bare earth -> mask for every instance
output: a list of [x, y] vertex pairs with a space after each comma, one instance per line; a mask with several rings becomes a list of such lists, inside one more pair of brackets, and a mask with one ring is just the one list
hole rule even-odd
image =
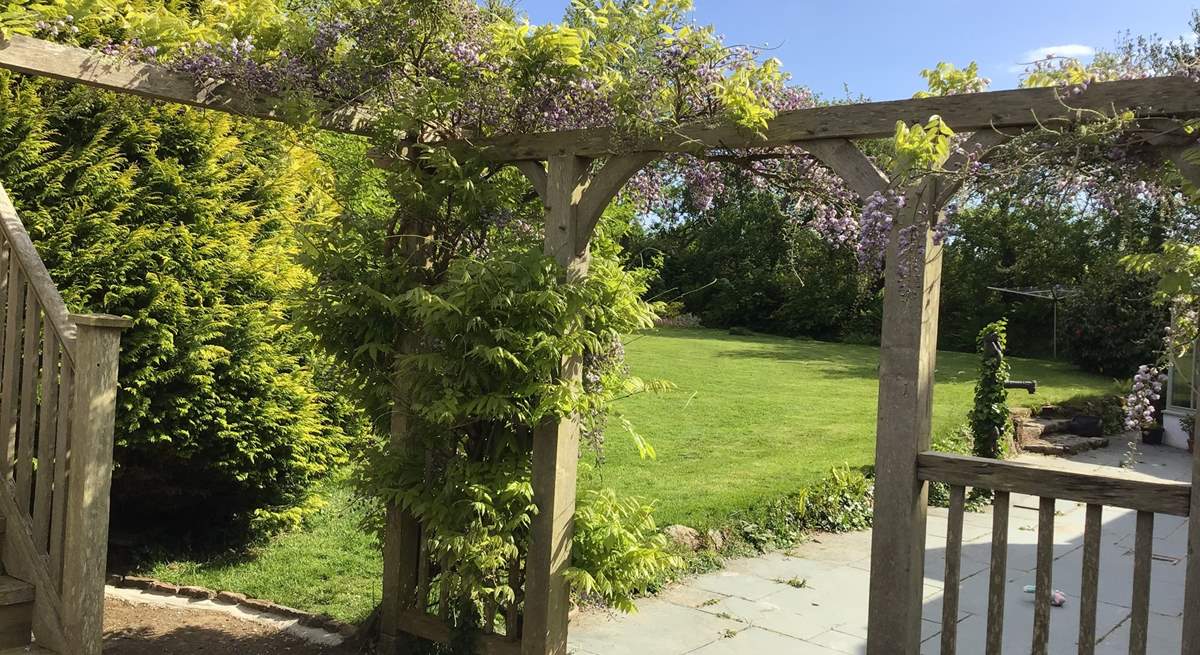
[[105, 603], [104, 626], [105, 654], [117, 655], [344, 655], [347, 650], [316, 645], [257, 623], [240, 620], [222, 613], [203, 610], [136, 605], [110, 598]]

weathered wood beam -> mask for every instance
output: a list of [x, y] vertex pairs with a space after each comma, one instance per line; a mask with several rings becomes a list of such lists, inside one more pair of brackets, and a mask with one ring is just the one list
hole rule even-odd
[[[1040, 123], [1087, 118], [1082, 112], [1136, 109], [1141, 116], [1187, 118], [1200, 116], [1200, 86], [1181, 76], [1093, 84], [1082, 94], [1064, 96], [1060, 90], [1049, 88], [1011, 90], [930, 98], [830, 106], [780, 113], [762, 135], [722, 122], [686, 126], [662, 137], [631, 143], [608, 128], [512, 135], [459, 142], [452, 145], [479, 151], [494, 161], [545, 160], [552, 156], [567, 154], [596, 158], [624, 152], [685, 152], [705, 149], [780, 146], [821, 139], [864, 139], [893, 135], [897, 121], [921, 124], [937, 113], [956, 131], [964, 132], [995, 128], [1031, 127]], [[103, 89], [270, 120], [283, 120], [278, 99], [251, 96], [219, 80], [199, 85], [191, 76], [176, 73], [156, 64], [133, 64], [89, 50], [16, 35], [0, 44], [0, 68], [86, 84]], [[362, 108], [350, 106], [325, 116], [319, 123], [328, 129], [359, 134], [370, 133], [373, 117]]]
[[798, 144], [840, 176], [852, 190], [864, 199], [877, 192], [881, 193], [889, 187], [890, 181], [858, 147], [846, 138], [807, 140]]
[[918, 475], [923, 480], [1066, 500], [1083, 503], [1179, 516], [1189, 516], [1191, 484], [1154, 480], [1139, 480], [1053, 469], [1012, 461], [996, 460], [948, 453], [924, 452], [918, 456]]
[[546, 170], [542, 162], [534, 160], [521, 160], [513, 163], [523, 174], [528, 180], [543, 203], [547, 202], [547, 187], [548, 183]]
[[644, 150], [662, 152], [694, 151], [710, 148], [774, 147], [821, 139], [864, 139], [888, 137], [894, 134], [896, 122], [923, 123], [936, 113], [957, 132], [971, 132], [989, 129], [1025, 128], [1067, 120], [1089, 120], [1088, 112], [1134, 109], [1141, 116], [1184, 117], [1200, 116], [1200, 86], [1184, 77], [1167, 77], [1093, 84], [1082, 94], [1063, 96], [1060, 90], [1049, 88], [1023, 89], [906, 100], [828, 106], [782, 113], [772, 120], [762, 136], [728, 124], [688, 125], [670, 134], [632, 144], [605, 128], [503, 136], [472, 141], [470, 145], [495, 160], [540, 159], [570, 151], [582, 156], [601, 157], [616, 152]]
[[612, 200], [632, 176], [659, 156], [657, 153], [640, 152], [612, 157], [593, 175], [583, 193], [579, 207], [581, 226], [577, 239], [583, 240], [576, 247], [586, 247], [586, 242], [590, 239], [601, 216]]
[[[880, 361], [875, 464], [876, 483], [869, 606], [867, 655], [915, 654], [919, 652], [927, 504], [927, 485], [918, 478], [917, 455], [930, 447], [942, 257], [942, 247], [933, 242], [930, 226], [940, 221], [938, 177], [928, 175], [907, 191], [908, 202], [898, 215], [887, 250]], [[922, 226], [906, 253], [899, 250], [899, 234], [910, 226]]]
[[[266, 120], [283, 121], [289, 118], [282, 113], [282, 102], [277, 98], [256, 95], [223, 82], [198, 83], [193, 76], [172, 71], [158, 64], [130, 62], [92, 50], [70, 46], [18, 35], [13, 35], [0, 43], [0, 67], [20, 73], [74, 82], [106, 90]], [[320, 127], [334, 131], [365, 135], [371, 132], [373, 117], [362, 108], [353, 106], [324, 115], [319, 122]]]
[[[1190, 515], [1187, 530], [1188, 537], [1187, 546], [1188, 561], [1186, 570], [1183, 621], [1182, 653], [1200, 653], [1200, 510]], [[1191, 492], [1190, 501], [1193, 507], [1200, 507], [1200, 448], [1193, 444], [1192, 461]], [[1200, 407], [1200, 385], [1193, 384], [1193, 407]], [[1200, 372], [1200, 362], [1194, 360], [1193, 381]], [[1197, 435], [1197, 428], [1193, 425], [1193, 435]]]
[[[570, 563], [573, 536], [580, 429], [578, 417], [570, 416], [543, 422], [534, 429], [532, 472], [533, 498], [538, 510], [532, 521], [530, 543], [527, 558], [522, 651], [523, 655], [566, 655], [570, 590], [570, 584], [565, 575]], [[579, 182], [586, 174], [591, 161], [566, 154], [548, 160], [545, 233], [545, 252], [565, 268], [567, 281], [580, 281], [587, 275], [589, 262], [586, 238], [579, 208], [586, 184]], [[560, 378], [578, 383], [582, 376], [582, 356], [576, 355], [563, 358]]]

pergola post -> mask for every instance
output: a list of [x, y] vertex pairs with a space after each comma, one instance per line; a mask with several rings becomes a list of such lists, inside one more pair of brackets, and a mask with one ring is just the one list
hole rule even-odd
[[[538, 511], [532, 522], [526, 574], [526, 598], [521, 652], [525, 655], [566, 655], [567, 649], [568, 616], [570, 608], [570, 586], [564, 574], [570, 565], [580, 431], [578, 417], [572, 416], [542, 423], [534, 429], [532, 475], [533, 495]], [[571, 154], [549, 159], [546, 174], [545, 253], [565, 267], [567, 281], [581, 281], [586, 277], [589, 263], [588, 242], [591, 234], [582, 232], [580, 205], [585, 185], [580, 183], [590, 162]], [[560, 375], [564, 380], [579, 381], [582, 376], [582, 356], [564, 356]]]
[[[380, 609], [380, 628], [378, 652], [384, 655], [398, 655], [403, 645], [403, 616], [414, 608], [417, 601], [416, 595], [421, 549], [421, 525], [411, 513], [389, 503], [386, 510], [383, 551], [384, 566], [382, 595]], [[410, 447], [409, 443], [407, 406], [400, 394], [394, 392], [390, 425], [390, 447], [399, 453]], [[413, 338], [407, 335], [401, 342], [401, 351], [411, 351]]]
[[[1185, 594], [1183, 616], [1182, 653], [1200, 653], [1200, 483], [1200, 447], [1192, 447], [1191, 506], [1188, 525], [1187, 566], [1185, 576]], [[1196, 161], [1197, 148], [1188, 147], [1163, 148], [1165, 156], [1174, 163], [1183, 179], [1200, 191], [1200, 167]], [[1200, 365], [1194, 361], [1192, 379], [1194, 411], [1200, 416], [1200, 387], [1197, 383], [1196, 375], [1200, 370]], [[1193, 435], [1197, 430], [1193, 426]]]
[[[936, 178], [929, 178], [909, 194], [906, 208], [900, 212], [888, 249], [882, 331], [875, 470], [876, 481], [869, 606], [868, 655], [914, 655], [919, 652], [927, 498], [927, 485], [918, 478], [917, 454], [929, 448], [942, 262], [942, 246], [934, 244], [930, 227], [939, 212]], [[925, 226], [916, 234], [905, 262], [897, 255], [900, 230], [913, 225]]]

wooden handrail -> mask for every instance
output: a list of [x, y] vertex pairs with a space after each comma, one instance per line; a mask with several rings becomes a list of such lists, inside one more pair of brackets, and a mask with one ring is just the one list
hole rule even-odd
[[46, 323], [53, 327], [66, 354], [73, 363], [77, 328], [65, 303], [16, 212], [5, 189], [0, 185], [0, 225], [12, 253], [14, 253], [29, 285], [33, 290], [44, 314]]
[[1189, 516], [1191, 484], [1167, 481], [1136, 480], [1112, 476], [1048, 469], [1023, 463], [936, 452], [923, 452], [918, 455], [918, 477], [923, 480], [1016, 493], [1179, 516]]

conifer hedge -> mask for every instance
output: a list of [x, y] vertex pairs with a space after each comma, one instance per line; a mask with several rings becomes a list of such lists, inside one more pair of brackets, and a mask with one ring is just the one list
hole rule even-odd
[[113, 500], [114, 531], [156, 532], [164, 540], [198, 543], [245, 535], [247, 529], [295, 521], [310, 503], [309, 485], [342, 463], [362, 420], [339, 396], [336, 369], [314, 352], [311, 337], [289, 323], [289, 294], [306, 280], [291, 256], [297, 246], [294, 224], [319, 210], [306, 182], [315, 158], [290, 144], [281, 128], [251, 124], [225, 115], [154, 104], [84, 88], [0, 73], [0, 176], [71, 310], [106, 312], [135, 318], [122, 343]]

